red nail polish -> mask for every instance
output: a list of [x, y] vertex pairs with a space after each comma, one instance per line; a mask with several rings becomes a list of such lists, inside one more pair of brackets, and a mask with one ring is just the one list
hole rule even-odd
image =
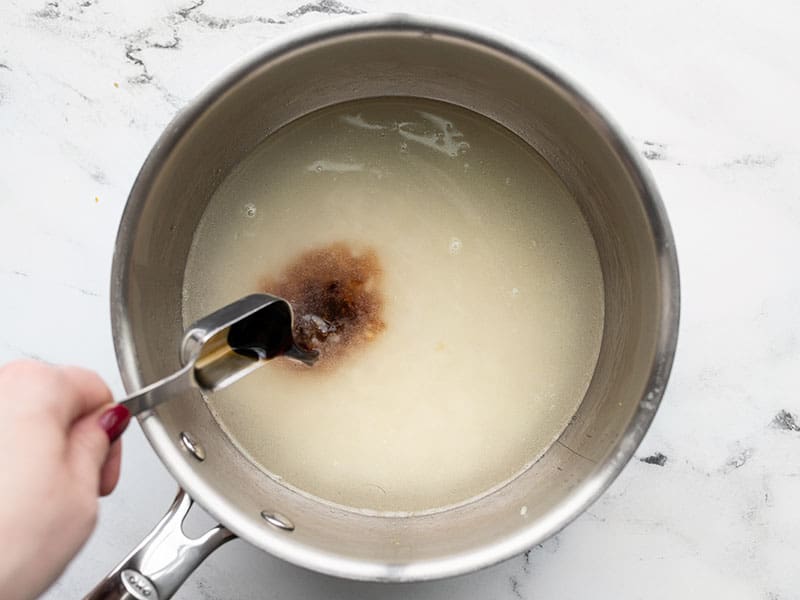
[[99, 424], [105, 430], [109, 438], [109, 441], [113, 443], [125, 430], [130, 420], [131, 415], [128, 409], [120, 403], [106, 410], [100, 417]]

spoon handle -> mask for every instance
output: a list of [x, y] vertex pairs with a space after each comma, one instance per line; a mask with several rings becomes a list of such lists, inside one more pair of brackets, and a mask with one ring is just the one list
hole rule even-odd
[[195, 363], [191, 362], [172, 374], [128, 396], [119, 402], [129, 410], [132, 416], [151, 409], [168, 400], [184, 392], [198, 387], [194, 374]]

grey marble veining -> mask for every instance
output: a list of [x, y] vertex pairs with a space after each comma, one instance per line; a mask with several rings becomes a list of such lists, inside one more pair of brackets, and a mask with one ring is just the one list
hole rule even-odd
[[[400, 11], [445, 15], [490, 27], [529, 46], [587, 89], [626, 131], [654, 173], [673, 225], [682, 273], [683, 308], [678, 354], [663, 405], [636, 457], [600, 501], [560, 534], [517, 558], [478, 573], [444, 581], [402, 585], [363, 584], [332, 579], [285, 564], [237, 540], [219, 550], [192, 577], [177, 598], [390, 598], [582, 599], [705, 598], [784, 600], [800, 597], [800, 398], [796, 383], [800, 368], [800, 124], [795, 111], [800, 101], [798, 10], [793, 2], [677, 2], [659, 4], [626, 2], [472, 3], [450, 1], [280, 0], [147, 0], [125, 3], [103, 0], [11, 1], [0, 8], [0, 361], [25, 356], [94, 367], [122, 394], [112, 348], [107, 304], [110, 262], [116, 228], [131, 182], [157, 136], [171, 118], [204, 84], [244, 53], [284, 33], [312, 23], [363, 12]], [[116, 494], [102, 502], [100, 526], [83, 551], [46, 598], [78, 598], [148, 531], [171, 501], [175, 486], [135, 426], [126, 435], [122, 481]]]

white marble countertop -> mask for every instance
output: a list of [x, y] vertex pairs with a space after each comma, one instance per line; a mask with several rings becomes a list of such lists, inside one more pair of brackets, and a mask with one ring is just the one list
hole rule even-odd
[[[441, 14], [489, 26], [524, 43], [578, 81], [615, 118], [647, 158], [672, 220], [681, 267], [683, 307], [679, 346], [671, 381], [657, 418], [635, 458], [600, 501], [556, 537], [520, 557], [478, 573], [444, 581], [403, 585], [363, 584], [333, 579], [288, 565], [236, 540], [204, 562], [176, 597], [184, 599], [259, 598], [408, 598], [565, 599], [706, 598], [782, 600], [800, 597], [800, 398], [795, 381], [800, 373], [800, 79], [800, 13], [795, 2], [668, 2], [499, 2], [324, 0], [142, 0], [127, 3], [102, 0], [6, 1], [0, 4], [0, 361], [26, 356], [93, 367], [121, 394], [110, 331], [107, 284], [116, 229], [131, 183], [151, 146], [172, 115], [225, 66], [259, 44], [304, 25], [362, 11], [398, 11]], [[100, 525], [88, 544], [46, 598], [76, 598], [86, 591], [149, 530], [170, 503], [176, 487], [135, 425], [126, 435], [122, 480], [116, 493], [102, 501]]]

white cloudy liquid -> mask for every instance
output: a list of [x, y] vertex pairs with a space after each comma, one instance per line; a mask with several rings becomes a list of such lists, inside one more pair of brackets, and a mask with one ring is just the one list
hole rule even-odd
[[304, 251], [338, 242], [374, 250], [382, 269], [384, 330], [326, 372], [269, 364], [207, 401], [227, 434], [254, 463], [287, 485], [324, 500], [362, 510], [386, 512], [417, 512], [461, 503], [508, 481], [541, 455], [566, 426], [585, 393], [598, 356], [603, 324], [602, 277], [594, 241], [576, 204], [550, 166], [526, 144], [499, 125], [468, 111], [441, 103], [411, 99], [378, 99], [334, 106], [298, 120], [266, 139], [223, 183], [211, 201], [196, 233], [185, 274], [184, 317], [186, 324], [246, 294], [262, 290], [259, 283], [276, 276]]

